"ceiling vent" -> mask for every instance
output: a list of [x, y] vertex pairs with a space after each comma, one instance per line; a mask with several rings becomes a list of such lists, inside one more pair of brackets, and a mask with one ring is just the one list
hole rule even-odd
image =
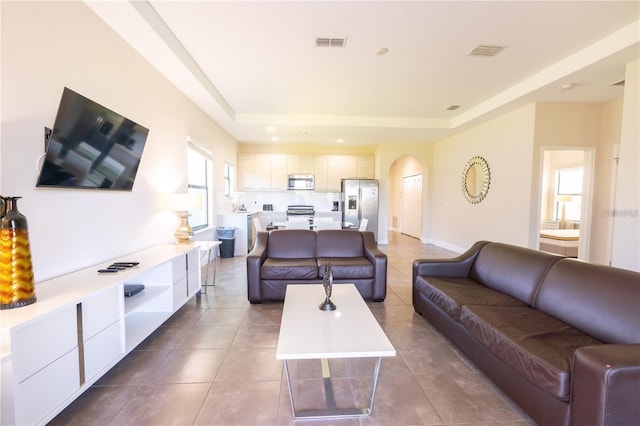
[[506, 48], [503, 46], [501, 46], [479, 45], [469, 52], [468, 55], [472, 56], [476, 56], [491, 57], [495, 56]]
[[625, 85], [625, 81], [624, 79], [619, 81], [618, 81], [611, 84], [611, 86], [619, 86], [624, 87]]
[[346, 38], [339, 38], [321, 37], [317, 37], [315, 43], [316, 43], [316, 47], [345, 47], [346, 43]]

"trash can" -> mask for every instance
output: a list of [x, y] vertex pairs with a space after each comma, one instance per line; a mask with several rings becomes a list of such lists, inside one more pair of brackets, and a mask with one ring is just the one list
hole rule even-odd
[[218, 238], [221, 242], [220, 249], [220, 258], [229, 258], [234, 256], [235, 244], [235, 228], [231, 227], [217, 227]]

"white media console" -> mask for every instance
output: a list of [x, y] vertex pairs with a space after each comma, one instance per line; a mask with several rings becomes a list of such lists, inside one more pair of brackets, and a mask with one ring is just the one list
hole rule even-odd
[[[44, 424], [54, 417], [147, 337], [200, 290], [200, 258], [199, 247], [195, 245], [166, 245], [155, 247], [37, 284], [36, 289], [37, 303], [19, 308], [0, 311], [0, 388], [1, 404], [0, 425], [23, 425]], [[114, 262], [140, 262], [137, 266], [114, 273], [102, 274], [96, 272]], [[124, 296], [124, 284], [144, 284], [145, 290], [130, 297]]]

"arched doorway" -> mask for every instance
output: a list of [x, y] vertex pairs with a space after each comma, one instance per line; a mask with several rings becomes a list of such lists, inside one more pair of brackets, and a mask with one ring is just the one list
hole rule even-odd
[[389, 203], [389, 229], [393, 231], [402, 233], [419, 239], [423, 239], [423, 231], [422, 227], [423, 221], [424, 208], [423, 195], [423, 168], [420, 162], [414, 156], [404, 156], [395, 160], [391, 165], [389, 172], [389, 182], [390, 186]]

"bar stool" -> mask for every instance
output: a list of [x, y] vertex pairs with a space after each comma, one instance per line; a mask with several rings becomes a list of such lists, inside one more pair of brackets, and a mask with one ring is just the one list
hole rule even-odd
[[201, 254], [207, 253], [206, 271], [205, 276], [204, 284], [201, 285], [202, 289], [202, 293], [206, 294], [206, 290], [208, 285], [209, 276], [209, 265], [213, 254], [215, 260], [214, 265], [213, 277], [212, 282], [210, 286], [215, 286], [216, 273], [218, 268], [218, 264], [220, 255], [220, 247], [222, 242], [218, 240], [219, 241], [194, 241], [195, 244], [199, 246]]

